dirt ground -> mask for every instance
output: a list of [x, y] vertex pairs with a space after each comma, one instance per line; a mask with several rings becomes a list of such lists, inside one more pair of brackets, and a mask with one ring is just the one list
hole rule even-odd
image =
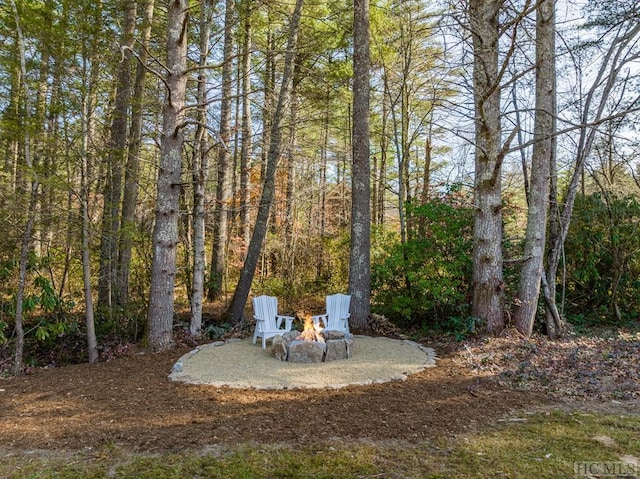
[[96, 365], [77, 365], [37, 372], [28, 376], [0, 381], [0, 443], [5, 449], [22, 451], [37, 449], [76, 450], [112, 444], [128, 450], [151, 452], [177, 451], [202, 448], [216, 444], [231, 445], [242, 443], [317, 443], [336, 438], [345, 440], [376, 441], [394, 440], [419, 441], [432, 437], [453, 435], [491, 421], [538, 402], [537, 398], [527, 393], [508, 390], [488, 378], [479, 378], [453, 363], [451, 358], [443, 357], [437, 366], [411, 377], [407, 381], [332, 390], [267, 391], [222, 389], [206, 386], [195, 386], [169, 382], [167, 376], [176, 361], [186, 350], [160, 354], [134, 354]]
[[[568, 367], [563, 361], [576, 361], [574, 348], [591, 351], [594, 344], [553, 343], [543, 339], [527, 340], [507, 338], [450, 344], [425, 344], [436, 349], [439, 359], [436, 368], [429, 368], [402, 381], [340, 389], [267, 391], [229, 389], [170, 382], [167, 377], [175, 361], [189, 350], [184, 348], [156, 355], [133, 350], [127, 355], [94, 365], [85, 364], [38, 370], [24, 377], [0, 379], [0, 451], [52, 450], [65, 451], [89, 450], [112, 445], [131, 451], [151, 453], [199, 450], [217, 446], [229, 447], [243, 443], [287, 444], [313, 444], [329, 440], [371, 442], [402, 441], [410, 443], [458, 435], [567, 397], [585, 382], [564, 377]], [[638, 383], [637, 338], [631, 338], [618, 344], [616, 339], [602, 343], [594, 352], [593, 364], [602, 364], [604, 350], [631, 381], [618, 399], [637, 408]], [[579, 359], [585, 370], [593, 371], [591, 359], [583, 354]], [[615, 396], [594, 396], [600, 404], [615, 402]], [[554, 396], [555, 376], [567, 390]], [[552, 365], [535, 363], [549, 357]]]

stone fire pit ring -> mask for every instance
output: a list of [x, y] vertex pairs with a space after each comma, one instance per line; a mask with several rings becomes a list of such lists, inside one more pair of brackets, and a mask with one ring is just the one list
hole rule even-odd
[[275, 336], [272, 341], [271, 352], [274, 357], [280, 360], [297, 363], [316, 363], [350, 359], [352, 355], [354, 344], [353, 336], [339, 331], [323, 330], [314, 336], [320, 340], [301, 339], [301, 333], [295, 329], [282, 335]]
[[351, 358], [319, 363], [292, 363], [274, 358], [270, 346], [263, 350], [259, 344], [253, 344], [250, 338], [221, 341], [201, 346], [184, 355], [175, 363], [169, 376], [170, 380], [193, 384], [200, 384], [243, 389], [309, 389], [340, 388], [352, 385], [365, 385], [406, 379], [411, 375], [436, 365], [436, 351], [413, 341], [355, 335]]

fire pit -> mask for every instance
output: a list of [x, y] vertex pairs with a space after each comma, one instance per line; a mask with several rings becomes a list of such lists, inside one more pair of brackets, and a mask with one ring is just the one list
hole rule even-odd
[[313, 323], [310, 317], [305, 317], [303, 332], [293, 330], [281, 336], [273, 337], [272, 353], [274, 357], [283, 361], [302, 363], [316, 363], [347, 359], [351, 358], [353, 347], [353, 338], [340, 331], [324, 330], [318, 325]]

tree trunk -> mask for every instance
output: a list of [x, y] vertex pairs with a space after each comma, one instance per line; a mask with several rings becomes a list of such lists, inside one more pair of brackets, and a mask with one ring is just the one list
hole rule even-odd
[[[270, 23], [267, 27], [266, 38], [267, 51], [264, 53], [265, 57], [264, 61], [265, 65], [262, 77], [263, 87], [262, 130], [261, 143], [261, 169], [260, 174], [261, 182], [263, 182], [266, 174], [267, 160], [270, 142], [270, 134], [272, 127], [274, 111], [276, 83], [275, 82], [276, 71], [275, 50], [275, 35], [273, 31], [273, 27]], [[268, 18], [269, 22], [272, 19]]]
[[82, 230], [82, 271], [85, 306], [85, 323], [87, 330], [87, 338], [88, 360], [92, 364], [98, 361], [98, 355], [94, 316], [93, 295], [91, 280], [90, 237], [90, 228], [89, 203], [91, 198], [90, 189], [90, 162], [88, 149], [90, 126], [90, 100], [85, 94], [82, 104], [82, 120], [83, 126], [82, 147], [81, 188], [80, 195]]
[[[423, 181], [420, 204], [425, 205], [429, 202], [431, 174], [432, 150], [431, 137], [428, 137], [425, 142], [425, 159], [423, 175]], [[423, 215], [418, 218], [418, 233], [420, 238], [425, 238], [427, 232], [426, 219]]]
[[34, 180], [31, 187], [31, 198], [29, 204], [28, 216], [21, 242], [21, 251], [19, 263], [19, 272], [18, 287], [16, 295], [15, 326], [16, 345], [14, 356], [14, 365], [13, 372], [15, 376], [20, 376], [23, 372], [24, 335], [23, 320], [23, 304], [26, 281], [28, 256], [35, 217], [34, 213], [37, 196], [37, 181]]
[[190, 332], [192, 336], [198, 335], [202, 327], [203, 300], [204, 296], [205, 256], [205, 191], [208, 175], [208, 156], [209, 144], [208, 140], [206, 107], [207, 103], [207, 81], [206, 66], [209, 53], [209, 43], [211, 24], [206, 1], [200, 1], [200, 52], [198, 76], [197, 97], [198, 110], [197, 115], [197, 126], [194, 145], [192, 171], [193, 197], [193, 275], [191, 298], [191, 311]]
[[120, 41], [122, 57], [119, 63], [116, 81], [115, 102], [111, 127], [111, 136], [108, 147], [107, 176], [104, 191], [104, 198], [101, 241], [100, 268], [98, 287], [98, 299], [100, 307], [111, 309], [116, 296], [118, 255], [118, 230], [120, 222], [120, 212], [122, 193], [122, 173], [127, 146], [128, 126], [128, 118], [131, 96], [131, 49], [133, 45], [137, 5], [135, 0], [125, 0], [124, 21]]
[[498, 333], [504, 328], [503, 297], [503, 276], [501, 192], [501, 156], [500, 91], [498, 65], [499, 11], [501, 0], [470, 0], [469, 9], [471, 32], [473, 40], [474, 62], [473, 78], [475, 111], [475, 135], [476, 141], [474, 194], [475, 192], [475, 207], [473, 241], [473, 294], [472, 315], [486, 322], [487, 332]]
[[[553, 267], [548, 258], [547, 265], [541, 279], [542, 283], [542, 289], [545, 301], [545, 313], [547, 333], [550, 338], [555, 339], [561, 336], [566, 328], [563, 320], [557, 307], [556, 296], [556, 286], [557, 266]], [[551, 172], [550, 177], [550, 201], [549, 232], [547, 242], [547, 259], [549, 256], [549, 245], [554, 245], [560, 234], [560, 230], [557, 197], [557, 175], [555, 137], [552, 143], [553, 151], [550, 168]]]
[[405, 162], [409, 159], [405, 157], [406, 149], [403, 147], [404, 143], [403, 134], [404, 130], [403, 125], [403, 116], [401, 111], [400, 123], [397, 118], [396, 107], [399, 97], [401, 100], [401, 105], [404, 98], [402, 91], [396, 99], [392, 98], [388, 77], [385, 73], [383, 80], [385, 96], [389, 99], [390, 111], [393, 127], [393, 140], [398, 161], [398, 208], [399, 218], [400, 238], [401, 244], [406, 244], [408, 235], [407, 230], [406, 205], [407, 194], [406, 189], [407, 184], [404, 178], [405, 166]]
[[[600, 130], [603, 114], [607, 103], [620, 75], [626, 71], [625, 64], [629, 62], [627, 48], [637, 42], [637, 38], [640, 34], [640, 23], [629, 17], [625, 30], [617, 35], [615, 39], [604, 53], [600, 68], [594, 78], [590, 89], [584, 97], [584, 104], [582, 108], [581, 125], [574, 167], [561, 211], [560, 207], [559, 192], [557, 188], [557, 171], [552, 171], [552, 193], [555, 192], [550, 201], [553, 208], [553, 213], [558, 218], [553, 218], [551, 223], [556, 229], [551, 232], [548, 243], [546, 275], [550, 289], [555, 307], [555, 282], [560, 261], [564, 253], [564, 245], [568, 232], [580, 180], [583, 179], [584, 164], [591, 152], [595, 138]], [[550, 335], [561, 335], [565, 326], [564, 321], [557, 312], [557, 307], [547, 309], [547, 330]]]
[[301, 15], [303, 0], [296, 0], [294, 11], [290, 22], [284, 69], [270, 133], [270, 140], [263, 186], [256, 222], [245, 261], [231, 302], [227, 311], [227, 316], [232, 323], [238, 323], [244, 318], [244, 308], [247, 300], [258, 261], [262, 244], [266, 235], [268, 219], [275, 192], [275, 181], [277, 165], [280, 154], [282, 135], [282, 123], [285, 111], [285, 107], [288, 100], [293, 76], [294, 60], [296, 52], [298, 33]]
[[[83, 84], [82, 93], [82, 113], [81, 118], [82, 126], [81, 149], [81, 180], [79, 197], [80, 203], [82, 230], [82, 272], [85, 306], [85, 325], [87, 329], [87, 346], [89, 363], [93, 364], [98, 361], [97, 340], [95, 330], [93, 295], [91, 280], [90, 235], [90, 216], [89, 207], [92, 196], [91, 185], [94, 158], [91, 152], [90, 145], [93, 140], [95, 127], [94, 114], [96, 102], [96, 87], [101, 68], [97, 62], [90, 62], [87, 54], [83, 59], [82, 78], [88, 78], [87, 82]], [[91, 43], [91, 52], [95, 52], [97, 47], [96, 42]]]
[[283, 254], [284, 264], [284, 273], [287, 277], [292, 278], [295, 270], [295, 262], [296, 254], [294, 240], [295, 217], [294, 192], [296, 188], [295, 180], [296, 174], [295, 161], [297, 146], [297, 140], [299, 101], [297, 87], [300, 81], [300, 65], [296, 63], [294, 67], [294, 72], [292, 84], [290, 107], [290, 119], [289, 138], [286, 157], [287, 161], [287, 175], [285, 203], [285, 215], [284, 220], [285, 238]]
[[234, 20], [235, 16], [234, 7], [235, 0], [226, 0], [225, 15], [223, 63], [222, 76], [222, 95], [220, 111], [220, 138], [221, 144], [218, 150], [217, 167], [217, 177], [216, 200], [214, 212], [213, 239], [210, 286], [208, 292], [208, 298], [213, 301], [219, 298], [223, 290], [223, 279], [226, 256], [226, 248], [228, 241], [228, 234], [229, 210], [231, 199], [231, 185], [230, 181], [231, 173], [230, 149], [231, 127], [232, 83], [234, 44]]
[[[10, 193], [15, 195], [18, 188], [18, 163], [20, 144], [19, 146], [18, 135], [11, 135], [7, 140], [7, 145], [4, 153], [4, 162], [3, 169], [7, 174], [10, 179]], [[8, 88], [8, 100], [7, 115], [19, 126], [20, 110], [20, 75], [14, 73], [10, 76]], [[18, 54], [18, 44], [14, 47], [16, 51], [11, 51], [10, 55]]]
[[[523, 185], [526, 202], [528, 204], [530, 196], [529, 178], [528, 167], [526, 159], [526, 150], [524, 146], [523, 133], [522, 128], [518, 128], [518, 133], [517, 133], [521, 162], [523, 177]], [[522, 125], [521, 120], [519, 104], [517, 95], [518, 85], [513, 85], [511, 91], [512, 95], [511, 102], [512, 100], [517, 125]]]
[[252, 37], [251, 4], [251, 0], [246, 0], [243, 3], [244, 38], [242, 49], [242, 63], [241, 67], [242, 85], [242, 140], [240, 154], [240, 225], [241, 235], [243, 242], [243, 248], [247, 248], [250, 241], [250, 205], [249, 178], [252, 144], [253, 142], [252, 121], [250, 105], [251, 83], [251, 49]]
[[129, 280], [132, 255], [136, 206], [138, 195], [139, 159], [142, 136], [145, 80], [147, 71], [146, 64], [148, 57], [149, 46], [154, 9], [154, 0], [148, 0], [144, 4], [140, 45], [138, 52], [138, 62], [131, 105], [131, 124], [129, 138], [129, 146], [125, 174], [121, 222], [120, 227], [118, 270], [118, 278], [116, 290], [116, 301], [119, 306], [125, 306], [129, 300]]
[[385, 198], [387, 178], [386, 170], [387, 166], [387, 158], [389, 141], [388, 140], [388, 112], [389, 108], [387, 95], [382, 94], [382, 120], [380, 142], [380, 156], [378, 180], [377, 191], [378, 189], [377, 200], [377, 216], [373, 218], [377, 224], [382, 225], [385, 223]]
[[[264, 185], [266, 174], [273, 121], [274, 112], [276, 83], [276, 60], [275, 55], [276, 41], [276, 37], [271, 24], [271, 10], [269, 10], [266, 37], [265, 68], [262, 76], [264, 96], [263, 95], [262, 122], [261, 151], [260, 172], [261, 185]], [[261, 262], [261, 275], [264, 277], [267, 271], [267, 262], [264, 253]]]
[[378, 225], [378, 203], [379, 169], [379, 163], [378, 156], [373, 155], [371, 162], [371, 220], [373, 225]]
[[14, 366], [13, 370], [15, 377], [23, 374], [24, 331], [23, 326], [23, 303], [27, 272], [27, 267], [33, 227], [35, 220], [35, 212], [38, 200], [39, 180], [32, 160], [30, 130], [30, 94], [27, 83], [27, 76], [25, 46], [19, 14], [15, 0], [11, 0], [11, 4], [16, 24], [17, 45], [19, 54], [20, 72], [19, 92], [17, 98], [23, 112], [23, 129], [24, 133], [23, 142], [23, 154], [27, 171], [31, 178], [28, 194], [28, 202], [27, 217], [21, 241], [21, 250], [19, 262], [19, 276], [16, 296], [15, 327], [16, 344], [14, 358]]
[[[34, 231], [34, 238], [38, 238], [34, 244], [34, 250], [37, 256], [50, 256], [50, 249], [53, 237], [53, 207], [56, 202], [53, 196], [55, 189], [47, 185], [51, 183], [50, 179], [54, 174], [56, 166], [56, 155], [52, 154], [52, 145], [56, 139], [50, 137], [51, 130], [47, 126], [47, 99], [53, 98], [50, 88], [50, 64], [52, 60], [49, 46], [45, 44], [42, 48], [42, 56], [40, 63], [34, 108], [32, 130], [31, 137], [33, 141], [32, 154], [41, 164], [41, 183], [36, 210], [36, 216], [40, 218], [37, 232]], [[48, 43], [52, 38], [50, 31], [45, 33], [43, 41]], [[45, 5], [46, 11], [53, 11], [53, 5], [48, 0]], [[48, 30], [50, 26], [44, 27]]]
[[[401, 196], [401, 208], [403, 209], [405, 221], [405, 242], [413, 236], [413, 215], [407, 207], [412, 204], [411, 197], [410, 178], [411, 142], [409, 130], [409, 100], [408, 71], [412, 65], [407, 63], [402, 67], [405, 71], [403, 74], [401, 92], [400, 125], [401, 131], [400, 135], [401, 141], [401, 157], [402, 161], [399, 167], [399, 177]], [[410, 61], [410, 58], [406, 58], [407, 55], [403, 55], [403, 61]]]
[[[65, 230], [65, 241], [63, 267], [58, 288], [58, 294], [61, 298], [65, 293], [69, 272], [71, 268], [72, 256], [74, 252], [73, 244], [73, 240], [75, 237], [76, 231], [74, 227], [77, 216], [74, 206], [75, 195], [72, 191], [68, 191], [66, 199], [66, 206], [67, 212]], [[70, 165], [67, 167], [68, 173], [68, 177], [71, 178]]]
[[534, 139], [531, 170], [531, 178], [528, 207], [528, 215], [524, 251], [525, 260], [521, 268], [519, 287], [514, 312], [514, 318], [516, 329], [527, 338], [532, 334], [538, 305], [545, 247], [549, 193], [553, 130], [555, 113], [554, 109], [555, 103], [555, 0], [544, 0], [538, 3], [536, 10], [536, 86], [534, 132]]
[[168, 73], [164, 80], [167, 89], [163, 111], [163, 132], [160, 151], [160, 162], [157, 181], [157, 203], [152, 241], [153, 245], [153, 253], [147, 328], [146, 334], [148, 343], [152, 350], [159, 351], [173, 347], [173, 337], [172, 333], [174, 306], [174, 294], [176, 274], [176, 251], [178, 243], [178, 221], [181, 175], [181, 157], [183, 142], [182, 124], [186, 91], [187, 15], [190, 0], [172, 0], [169, 4], [167, 14], [167, 54], [166, 65]]
[[350, 321], [356, 329], [367, 330], [370, 311], [370, 299], [371, 293], [370, 276], [371, 272], [370, 261], [370, 219], [370, 133], [369, 129], [370, 105], [370, 61], [369, 38], [369, 0], [354, 0], [354, 54], [353, 65], [354, 69], [353, 90], [353, 134], [352, 149], [353, 159], [352, 182], [351, 238], [349, 276], [349, 292], [352, 296]]
[[[326, 235], [327, 197], [327, 177], [329, 138], [330, 110], [331, 109], [330, 96], [330, 92], [325, 90], [324, 107], [321, 135], [322, 141], [320, 152], [319, 192], [319, 216], [318, 233], [320, 238], [319, 251], [316, 260], [316, 279], [319, 280], [326, 278], [325, 265], [325, 243], [324, 239]], [[312, 229], [310, 229], [310, 234], [317, 233]], [[314, 216], [313, 209], [312, 212], [310, 216]]]

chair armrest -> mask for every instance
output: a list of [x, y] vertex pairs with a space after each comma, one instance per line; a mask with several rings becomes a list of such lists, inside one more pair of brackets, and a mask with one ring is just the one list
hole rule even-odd
[[[262, 319], [254, 315], [253, 318], [255, 320], [256, 324], [256, 330], [257, 328], [258, 330], [260, 325], [264, 325], [265, 321]], [[263, 327], [260, 329], [264, 329]]]
[[283, 319], [285, 322], [285, 326], [284, 330], [286, 331], [290, 331], [291, 330], [294, 317], [290, 316], [280, 315], [276, 315], [277, 327], [278, 329], [282, 329], [282, 323]]
[[323, 314], [319, 315], [312, 315], [311, 318], [315, 326], [319, 325], [320, 321], [322, 321], [326, 328], [326, 326], [328, 318], [328, 315], [326, 314]]

